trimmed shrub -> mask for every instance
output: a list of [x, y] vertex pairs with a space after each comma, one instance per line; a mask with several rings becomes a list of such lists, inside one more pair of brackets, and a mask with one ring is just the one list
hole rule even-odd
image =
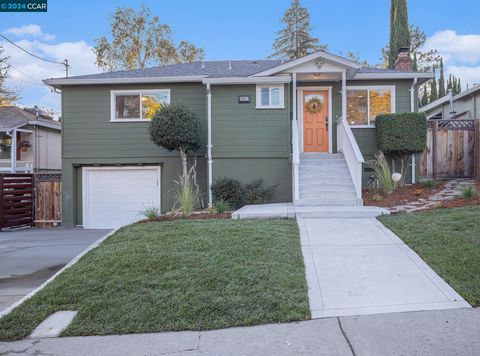
[[244, 190], [242, 184], [238, 181], [231, 178], [226, 177], [217, 179], [211, 187], [213, 199], [215, 202], [223, 200], [232, 209], [237, 209], [241, 207], [243, 203], [244, 199]]
[[268, 203], [271, 199], [273, 195], [275, 189], [277, 188], [278, 184], [264, 187], [262, 179], [257, 179], [246, 185], [245, 186], [245, 200], [246, 204], [261, 204]]
[[378, 146], [379, 150], [383, 151], [386, 155], [399, 158], [404, 156], [422, 152], [426, 149], [427, 126], [427, 121], [424, 113], [403, 113], [399, 114], [385, 114], [377, 116], [376, 121], [376, 129]]
[[229, 205], [224, 201], [223, 200], [219, 200], [214, 203], [214, 206], [216, 210], [219, 214], [224, 214], [229, 209]]

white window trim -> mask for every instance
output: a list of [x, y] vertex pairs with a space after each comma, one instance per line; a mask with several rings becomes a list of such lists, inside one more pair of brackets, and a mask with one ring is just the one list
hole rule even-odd
[[[257, 84], [256, 87], [256, 109], [285, 109], [284, 89], [285, 91], [284, 84], [264, 83], [266, 84]], [[271, 103], [271, 90], [274, 89], [279, 89], [279, 105], [274, 105], [262, 106], [261, 101], [261, 89], [263, 88], [269, 88], [270, 101]]]
[[[368, 100], [367, 101], [367, 112], [368, 114], [367, 119], [368, 125], [350, 125], [352, 129], [361, 128], [375, 128], [375, 124], [370, 124], [370, 90], [391, 90], [392, 95], [391, 96], [391, 103], [392, 113], [396, 113], [396, 86], [392, 85], [384, 85], [376, 86], [347, 86], [347, 92], [350, 90], [368, 90], [367, 96]], [[348, 112], [347, 114], [347, 122], [348, 120]]]
[[[110, 90], [111, 104], [111, 109], [110, 107], [111, 113], [110, 122], [149, 122], [151, 119], [136, 118], [122, 119], [118, 119], [115, 117], [116, 113], [116, 104], [115, 100], [117, 95], [137, 95], [141, 96], [143, 94], [151, 94], [161, 92], [166, 92], [167, 96], [167, 103], [169, 104], [171, 100], [171, 90], [164, 88], [157, 89], [145, 89], [123, 90]], [[142, 113], [142, 101], [140, 97], [140, 116]]]

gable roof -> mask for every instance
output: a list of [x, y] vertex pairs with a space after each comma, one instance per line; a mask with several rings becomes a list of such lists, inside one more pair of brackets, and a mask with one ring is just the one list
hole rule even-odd
[[[420, 108], [419, 111], [421, 112], [425, 112], [435, 108], [441, 105], [442, 105], [450, 100], [450, 95], [447, 94], [447, 95], [427, 105]], [[478, 91], [480, 91], [480, 85], [476, 85], [471, 88], [460, 93], [454, 96], [453, 96], [452, 100], [455, 101], [460, 99], [468, 95], [473, 94]]]
[[61, 130], [61, 126], [60, 122], [40, 116], [38, 117], [30, 111], [14, 106], [0, 106], [0, 131], [4, 131], [3, 132], [27, 125], [37, 125], [47, 127], [54, 129]]
[[180, 82], [202, 82], [207, 78], [251, 78], [252, 83], [257, 78], [272, 76], [284, 70], [317, 58], [322, 58], [340, 65], [344, 66], [363, 78], [354, 79], [385, 79], [432, 78], [431, 74], [408, 71], [396, 71], [372, 68], [363, 68], [357, 62], [323, 51], [319, 51], [298, 59], [290, 61], [280, 60], [234, 60], [212, 61], [201, 61], [131, 70], [118, 71], [76, 76], [65, 78], [54, 78], [43, 80], [45, 84], [55, 87], [60, 87], [64, 85], [109, 84]]

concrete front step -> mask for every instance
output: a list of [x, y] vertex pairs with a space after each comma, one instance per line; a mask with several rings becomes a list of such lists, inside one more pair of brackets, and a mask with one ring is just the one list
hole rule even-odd
[[276, 204], [250, 205], [243, 207], [232, 214], [232, 219], [259, 219], [282, 218], [363, 218], [374, 218], [383, 215], [390, 215], [389, 211], [385, 209], [375, 207], [353, 206], [299, 206], [292, 203], [278, 203]]
[[320, 198], [308, 197], [310, 198], [301, 199], [293, 203], [297, 206], [361, 206], [363, 203], [363, 201], [355, 198], [334, 198], [328, 199], [324, 198], [324, 199]]
[[391, 215], [388, 210], [382, 208], [367, 206], [295, 206], [295, 216], [298, 218], [375, 218], [382, 215]]
[[335, 190], [344, 191], [355, 191], [355, 188], [352, 183], [351, 179], [345, 179], [344, 182], [333, 181], [335, 182], [321, 181], [313, 181], [306, 185], [302, 185], [300, 180], [300, 192], [304, 191], [307, 192], [311, 190], [314, 191], [323, 191], [327, 192]]
[[299, 179], [300, 179], [300, 188], [305, 188], [317, 186], [339, 185], [343, 186], [348, 185], [353, 187], [353, 183], [351, 177], [333, 177], [335, 178], [327, 177], [319, 177], [313, 178], [306, 176], [301, 175]]
[[313, 160], [324, 159], [324, 160], [331, 159], [344, 159], [343, 154], [339, 153], [334, 154], [324, 153], [304, 153], [300, 154], [300, 159], [302, 160], [315, 159]]
[[356, 200], [356, 193], [352, 191], [300, 191], [300, 200], [304, 199], [319, 200], [351, 199]]

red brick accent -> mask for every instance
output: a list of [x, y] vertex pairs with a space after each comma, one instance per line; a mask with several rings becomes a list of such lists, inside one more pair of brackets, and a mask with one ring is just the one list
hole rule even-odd
[[408, 49], [401, 49], [398, 54], [398, 57], [395, 63], [395, 69], [405, 71], [412, 71], [413, 69], [413, 65], [412, 60], [410, 56], [409, 51]]

